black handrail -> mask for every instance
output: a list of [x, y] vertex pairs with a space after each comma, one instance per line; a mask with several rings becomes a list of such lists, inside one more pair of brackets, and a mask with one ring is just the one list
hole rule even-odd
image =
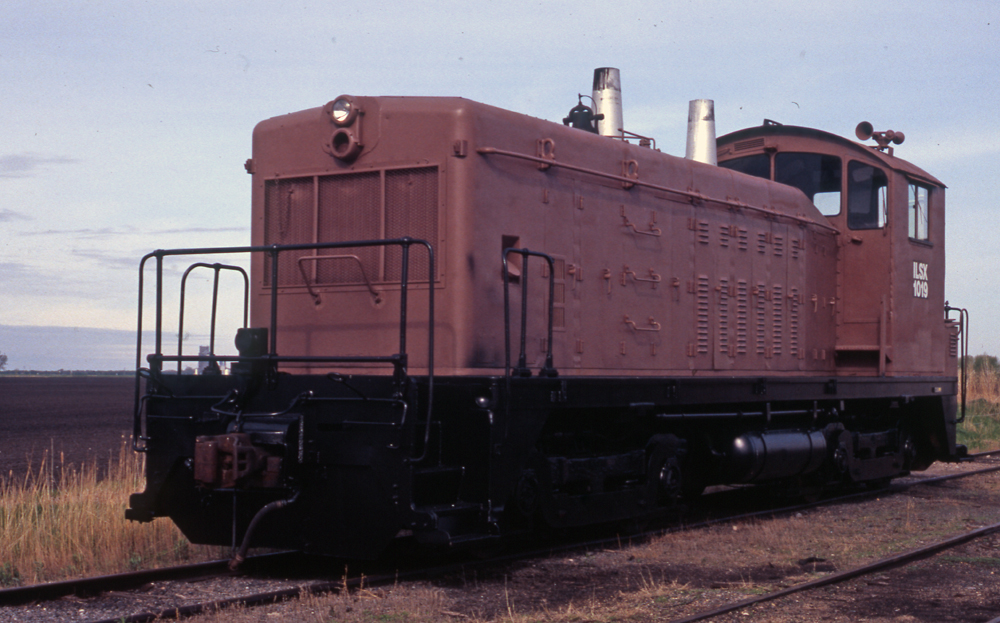
[[528, 257], [533, 256], [545, 259], [548, 264], [549, 282], [546, 357], [543, 367], [539, 372], [540, 377], [556, 378], [559, 372], [553, 367], [553, 315], [554, 293], [554, 261], [552, 257], [544, 253], [529, 250], [525, 248], [511, 248], [503, 249], [504, 317], [505, 347], [505, 375], [508, 392], [512, 370], [510, 364], [510, 333], [509, 274], [508, 255], [515, 252], [523, 257], [520, 280], [522, 293], [520, 327], [520, 348], [517, 366], [512, 372], [518, 377], [531, 377], [531, 372], [526, 363], [526, 350], [528, 283]]
[[[249, 362], [264, 361], [273, 369], [280, 363], [293, 362], [322, 363], [388, 363], [394, 365], [394, 376], [397, 386], [397, 394], [401, 395], [407, 376], [406, 368], [408, 361], [406, 349], [407, 307], [409, 283], [409, 248], [413, 245], [423, 245], [428, 251], [428, 338], [427, 371], [428, 378], [427, 413], [422, 454], [410, 460], [421, 461], [426, 454], [430, 436], [433, 399], [435, 336], [434, 284], [436, 277], [434, 251], [432, 245], [425, 240], [403, 237], [394, 239], [276, 245], [156, 250], [144, 256], [139, 263], [136, 363], [133, 448], [141, 453], [146, 450], [143, 421], [141, 413], [142, 344], [144, 293], [144, 277], [147, 260], [156, 258], [156, 282], [155, 353], [146, 357], [150, 364], [149, 375], [159, 376], [164, 362], [200, 361], [204, 360]], [[321, 356], [279, 356], [277, 352], [278, 258], [282, 252], [378, 246], [402, 246], [400, 289], [400, 315], [399, 352], [390, 356], [351, 357]], [[164, 355], [162, 351], [163, 316], [163, 261], [166, 256], [241, 254], [265, 253], [270, 259], [270, 340], [268, 354], [262, 357], [214, 356], [214, 347], [212, 357], [181, 355], [180, 348], [177, 356]], [[248, 298], [244, 302], [244, 314], [246, 315], [248, 304]]]
[[[184, 273], [181, 281], [180, 292], [178, 336], [178, 355], [182, 355], [184, 334], [183, 330], [184, 321], [186, 282], [189, 275], [194, 269], [202, 267], [207, 268], [212, 268], [214, 272], [211, 319], [210, 324], [210, 337], [209, 354], [214, 358], [209, 361], [218, 361], [214, 359], [215, 351], [216, 322], [217, 312], [219, 277], [221, 270], [230, 270], [240, 273], [244, 278], [243, 328], [248, 327], [249, 277], [242, 267], [217, 263], [211, 264], [199, 262], [189, 266]], [[181, 373], [182, 361], [178, 360], [177, 373]]]
[[956, 424], [964, 423], [966, 415], [967, 369], [968, 351], [969, 314], [966, 308], [959, 308], [950, 306], [946, 300], [945, 305], [945, 317], [950, 320], [950, 312], [954, 311], [958, 312], [959, 333], [960, 343], [959, 352], [961, 376], [960, 375], [961, 393], [961, 416], [956, 420]]

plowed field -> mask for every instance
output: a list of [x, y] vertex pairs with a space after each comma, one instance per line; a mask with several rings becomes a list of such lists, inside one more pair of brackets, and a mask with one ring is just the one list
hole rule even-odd
[[100, 464], [106, 464], [109, 456], [118, 456], [123, 437], [131, 434], [135, 379], [130, 376], [35, 377], [0, 375], [0, 474], [23, 474], [31, 464], [36, 471], [44, 458], [47, 462], [54, 457], [54, 466], [76, 466], [98, 459]]

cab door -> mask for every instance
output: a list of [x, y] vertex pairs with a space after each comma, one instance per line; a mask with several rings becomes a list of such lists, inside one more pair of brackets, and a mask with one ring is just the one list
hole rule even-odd
[[844, 208], [842, 214], [834, 220], [841, 230], [838, 275], [838, 293], [836, 362], [839, 369], [849, 372], [885, 374], [887, 361], [891, 361], [890, 329], [892, 277], [891, 252], [892, 240], [889, 213], [889, 178], [885, 170], [867, 162], [848, 160], [845, 172]]

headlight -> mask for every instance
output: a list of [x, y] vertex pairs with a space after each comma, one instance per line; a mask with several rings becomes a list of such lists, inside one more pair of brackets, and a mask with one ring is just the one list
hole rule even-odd
[[338, 128], [333, 133], [331, 137], [324, 145], [324, 150], [328, 153], [341, 160], [348, 161], [353, 161], [361, 152], [363, 147], [358, 138], [352, 130], [348, 128]]
[[360, 109], [356, 101], [352, 96], [346, 95], [342, 95], [337, 98], [326, 105], [326, 110], [329, 115], [332, 122], [336, 125], [342, 127], [352, 124], [358, 115]]

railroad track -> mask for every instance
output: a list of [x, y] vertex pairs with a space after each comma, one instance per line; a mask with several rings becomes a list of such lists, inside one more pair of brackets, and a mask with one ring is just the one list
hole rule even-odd
[[879, 572], [884, 570], [902, 566], [924, 559], [979, 538], [1000, 532], [1000, 522], [946, 539], [894, 556], [883, 559], [845, 571], [830, 574], [814, 580], [769, 593], [757, 596], [685, 617], [672, 620], [668, 623], [692, 623], [709, 619], [762, 603], [786, 597], [790, 595], [817, 589]]
[[[546, 545], [506, 556], [472, 561], [464, 559], [428, 568], [365, 574], [351, 578], [346, 575], [335, 580], [312, 581], [284, 588], [163, 608], [156, 608], [130, 615], [88, 620], [92, 623], [134, 623], [186, 617], [219, 610], [238, 604], [250, 607], [264, 605], [311, 594], [354, 589], [360, 586], [373, 587], [499, 566], [517, 561], [573, 551], [616, 548], [623, 542], [639, 542], [671, 532], [701, 528], [720, 523], [745, 521], [753, 518], [787, 516], [812, 508], [901, 491], [911, 488], [1000, 470], [1000, 464], [936, 477], [913, 478], [907, 482], [898, 482], [884, 489], [874, 489], [817, 501], [687, 522], [683, 527], [658, 528], [626, 535]], [[152, 583], [229, 575], [228, 561], [215, 561], [202, 564], [0, 590], [0, 606], [52, 600], [72, 596], [83, 597], [128, 590]], [[810, 590], [928, 557], [940, 551], [1000, 530], [999, 523], [901, 555], [842, 573], [833, 574], [813, 581], [681, 619], [677, 623], [707, 619], [764, 601], [779, 599], [787, 595]], [[260, 568], [284, 562], [296, 554], [281, 552], [248, 558], [246, 569]], [[1000, 451], [972, 455], [978, 463], [996, 460]]]

